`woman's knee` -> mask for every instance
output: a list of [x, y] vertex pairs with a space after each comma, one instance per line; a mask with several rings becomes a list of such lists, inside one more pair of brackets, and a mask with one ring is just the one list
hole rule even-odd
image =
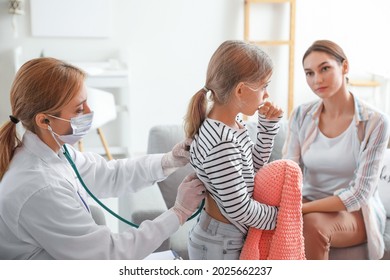
[[323, 236], [326, 232], [327, 225], [326, 224], [322, 218], [322, 217], [321, 213], [314, 212], [312, 213], [308, 213], [304, 215], [303, 216], [303, 228], [304, 236], [312, 235], [319, 235]]

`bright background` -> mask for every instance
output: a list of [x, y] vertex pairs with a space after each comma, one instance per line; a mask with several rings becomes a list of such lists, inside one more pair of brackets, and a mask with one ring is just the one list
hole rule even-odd
[[[33, 36], [31, 21], [31, 4], [33, 0], [24, 0], [24, 15], [11, 15], [8, 11], [9, 0], [0, 0], [0, 123], [6, 121], [10, 113], [9, 92], [15, 72], [15, 48], [21, 50], [18, 60], [22, 63], [42, 54], [74, 62], [106, 62], [114, 60], [113, 64], [125, 65], [129, 71], [128, 80], [129, 87], [125, 90], [110, 89], [118, 103], [124, 104], [127, 109], [118, 114], [118, 118], [103, 127], [110, 146], [127, 146], [130, 156], [146, 153], [148, 131], [152, 126], [160, 124], [182, 124], [189, 100], [193, 94], [203, 87], [207, 65], [212, 54], [223, 41], [230, 39], [243, 39], [244, 13], [244, 0], [109, 0], [109, 8], [102, 28], [101, 22], [92, 28], [94, 33], [99, 25], [103, 33], [107, 32], [108, 36], [102, 38]], [[390, 25], [390, 0], [297, 0], [296, 15], [294, 106], [316, 98], [307, 86], [301, 64], [302, 55], [312, 42], [318, 39], [330, 39], [342, 46], [350, 61], [350, 78], [363, 79], [372, 79], [372, 73], [383, 73], [390, 77], [390, 42], [387, 29]], [[287, 4], [276, 5], [264, 4], [253, 8], [253, 40], [287, 39], [289, 27], [289, 8]], [[269, 89], [272, 100], [287, 110], [287, 47], [274, 47], [265, 49], [273, 59], [275, 69]], [[82, 31], [87, 21], [75, 21], [76, 15], [89, 19], [95, 6], [85, 7], [83, 0], [56, 0], [56, 5], [51, 5], [37, 11], [53, 17], [60, 3], [73, 3], [74, 7], [59, 11], [64, 27], [70, 26], [77, 31]], [[356, 94], [372, 101], [372, 88], [355, 88]], [[90, 134], [86, 140], [86, 149], [100, 143], [95, 134]], [[118, 221], [108, 217], [108, 224], [113, 231], [117, 231]], [[107, 202], [117, 212], [117, 201], [113, 199]], [[390, 94], [382, 87], [379, 94]], [[52, 28], [50, 19], [46, 24]]]
[[[13, 50], [18, 46], [22, 46], [21, 62], [37, 57], [43, 52], [47, 56], [51, 56], [71, 61], [107, 61], [114, 58], [127, 65], [129, 72], [128, 111], [125, 116], [125, 125], [113, 131], [128, 134], [128, 144], [131, 154], [140, 154], [145, 152], [148, 132], [153, 125], [177, 123], [181, 124], [191, 96], [198, 90], [203, 87], [207, 65], [212, 54], [221, 43], [228, 39], [243, 39], [243, 0], [151, 0], [147, 1], [131, 0], [111, 0], [111, 20], [107, 17], [107, 23], [111, 28], [110, 36], [106, 38], [81, 38], [33, 37], [30, 18], [30, 0], [25, 0], [24, 7], [25, 15], [15, 17], [17, 28], [17, 37], [12, 27], [12, 15], [8, 13], [8, 0], [0, 0], [0, 123], [4, 122], [10, 114], [9, 93], [14, 74]], [[297, 0], [296, 19], [295, 88], [294, 106], [315, 98], [306, 84], [301, 65], [301, 57], [308, 46], [316, 39], [332, 39], [341, 45], [349, 58], [351, 68], [350, 77], [370, 79], [370, 72], [390, 72], [390, 42], [386, 31], [390, 24], [390, 2], [385, 0]], [[285, 37], [288, 31], [288, 5], [274, 6], [267, 4], [255, 9], [259, 13], [252, 16], [257, 27], [256, 36], [263, 39]], [[269, 90], [273, 100], [286, 109], [287, 103], [287, 47], [277, 47], [272, 49], [267, 49], [274, 61], [275, 71]], [[78, 9], [77, 4], [67, 17], [70, 23], [74, 24], [72, 16]], [[108, 142], [114, 144], [118, 135], [109, 135]], [[112, 122], [109, 126], [115, 126], [117, 122]]]

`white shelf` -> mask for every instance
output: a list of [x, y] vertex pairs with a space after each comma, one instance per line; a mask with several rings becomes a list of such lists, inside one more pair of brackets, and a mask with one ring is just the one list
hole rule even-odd
[[[87, 75], [86, 81], [86, 85], [90, 87], [102, 89], [112, 92], [114, 94], [117, 111], [117, 119], [113, 121], [115, 126], [116, 125], [120, 126], [119, 129], [114, 130], [114, 135], [109, 135], [113, 133], [106, 133], [107, 129], [104, 129], [105, 135], [107, 139], [110, 150], [114, 154], [129, 155], [130, 138], [128, 134], [128, 128], [123, 126], [129, 123], [128, 119], [129, 115], [128, 111], [129, 105], [129, 76], [127, 68], [120, 61], [114, 60], [108, 60], [110, 61], [96, 62], [70, 62], [71, 64], [76, 66], [85, 71]], [[86, 146], [85, 151], [103, 151], [103, 148], [99, 146], [97, 147], [92, 147]], [[110, 145], [111, 142], [112, 148]]]

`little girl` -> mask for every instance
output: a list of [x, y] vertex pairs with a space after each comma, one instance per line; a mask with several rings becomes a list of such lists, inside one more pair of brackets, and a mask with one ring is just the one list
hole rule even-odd
[[[268, 55], [257, 46], [241, 41], [225, 41], [216, 51], [209, 62], [205, 86], [192, 97], [185, 120], [186, 137], [195, 139], [190, 148], [191, 157], [190, 161], [200, 180], [204, 183], [208, 193], [205, 204], [198, 221], [190, 233], [188, 249], [190, 259], [238, 259], [249, 227], [253, 227], [266, 230], [271, 230], [275, 228], [276, 218], [278, 211], [277, 207], [263, 204], [252, 199], [255, 173], [268, 162], [273, 146], [274, 139], [279, 129], [279, 122], [284, 112], [277, 106], [266, 100], [269, 96], [267, 90], [272, 72], [272, 62]], [[244, 122], [239, 118], [239, 114], [252, 115], [258, 112], [258, 131], [255, 145], [250, 138]]]

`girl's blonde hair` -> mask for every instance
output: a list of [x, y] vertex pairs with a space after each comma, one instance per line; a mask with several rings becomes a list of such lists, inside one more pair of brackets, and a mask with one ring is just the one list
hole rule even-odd
[[[55, 115], [59, 113], [81, 89], [86, 75], [79, 69], [58, 59], [50, 58], [37, 58], [26, 62], [17, 72], [11, 88], [10, 98], [12, 114], [9, 118], [20, 121], [25, 129], [35, 133], [37, 127], [35, 122], [35, 118], [38, 113], [43, 113]], [[0, 181], [7, 170], [16, 148], [22, 144], [17, 134], [15, 122], [8, 120], [0, 129]]]
[[212, 94], [212, 101], [218, 104], [226, 104], [229, 100], [237, 84], [241, 82], [250, 83], [254, 83], [265, 80], [271, 75], [273, 68], [271, 59], [266, 53], [257, 46], [243, 41], [229, 40], [221, 44], [212, 56], [208, 66], [205, 86], [194, 95], [191, 100], [188, 107], [187, 113], [184, 120], [184, 125], [186, 137], [192, 138], [197, 134], [200, 127], [206, 117], [208, 104], [206, 94], [210, 91]]

